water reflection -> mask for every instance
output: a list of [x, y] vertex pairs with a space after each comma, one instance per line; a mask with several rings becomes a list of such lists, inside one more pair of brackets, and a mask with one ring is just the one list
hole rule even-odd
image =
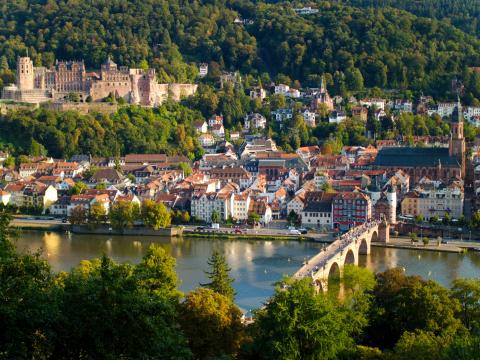
[[[50, 263], [54, 271], [69, 270], [82, 260], [96, 258], [105, 254], [117, 261], [133, 263], [138, 262], [152, 243], [159, 245], [176, 258], [181, 290], [187, 292], [206, 280], [203, 270], [207, 269], [207, 259], [215, 248], [225, 255], [232, 269], [232, 275], [235, 279], [236, 301], [245, 310], [259, 307], [273, 292], [273, 284], [286, 274], [291, 274], [299, 268], [304, 260], [316, 254], [321, 248], [322, 244], [296, 242], [274, 241], [260, 241], [204, 239], [176, 239], [148, 237], [96, 236], [85, 235], [33, 232], [24, 232], [17, 242], [19, 250], [32, 252], [42, 248], [44, 256]], [[416, 274], [436, 280], [445, 285], [449, 286], [452, 280], [458, 277], [475, 277], [480, 275], [480, 256], [476, 254], [453, 254], [422, 251], [377, 248], [373, 247], [370, 255], [360, 257], [360, 264], [376, 271], [398, 266], [405, 267], [407, 274]]]

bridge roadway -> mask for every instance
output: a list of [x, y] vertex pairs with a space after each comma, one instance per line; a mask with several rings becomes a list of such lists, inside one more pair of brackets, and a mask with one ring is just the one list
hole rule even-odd
[[369, 222], [351, 229], [329, 245], [308, 261], [292, 276], [296, 279], [301, 279], [307, 277], [311, 278], [315, 286], [320, 290], [326, 291], [328, 288], [328, 280], [333, 274], [337, 273], [342, 276], [344, 264], [349, 264], [358, 265], [358, 260], [360, 255], [370, 254], [371, 242], [381, 241], [388, 242], [389, 238], [389, 226], [386, 222], [377, 220]]

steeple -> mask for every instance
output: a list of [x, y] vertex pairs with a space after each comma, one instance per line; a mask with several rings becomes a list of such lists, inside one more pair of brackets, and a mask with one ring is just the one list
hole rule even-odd
[[459, 95], [457, 93], [457, 104], [452, 114], [452, 123], [454, 122], [459, 123], [463, 122], [463, 111]]
[[465, 174], [465, 162], [466, 146], [464, 136], [464, 131], [463, 114], [462, 107], [459, 94], [457, 94], [457, 104], [453, 112], [451, 120], [451, 133], [449, 143], [449, 155], [452, 157], [456, 157], [458, 161], [461, 166], [461, 176], [463, 177]]
[[321, 83], [320, 92], [322, 93], [326, 92], [325, 79], [324, 75], [322, 75]]

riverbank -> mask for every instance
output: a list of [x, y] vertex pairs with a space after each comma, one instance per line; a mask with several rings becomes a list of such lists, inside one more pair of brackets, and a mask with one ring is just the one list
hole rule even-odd
[[21, 220], [15, 219], [11, 222], [11, 226], [20, 229], [30, 230], [47, 231], [64, 231], [69, 230], [70, 226], [69, 224], [65, 224], [57, 222], [47, 222], [31, 220]]
[[438, 244], [436, 240], [430, 240], [430, 244], [425, 245], [420, 241], [417, 243], [412, 244], [410, 239], [401, 237], [397, 238], [391, 237], [389, 243], [372, 242], [372, 246], [388, 248], [405, 249], [413, 250], [430, 251], [440, 252], [457, 253], [463, 253], [466, 251], [477, 251], [474, 249], [480, 248], [480, 243], [473, 242], [455, 241], [450, 241], [447, 243], [442, 243]]
[[277, 235], [243, 234], [231, 234], [211, 232], [204, 233], [196, 232], [184, 232], [182, 237], [187, 238], [203, 238], [216, 239], [239, 240], [253, 240], [276, 241], [274, 240], [282, 241], [286, 240], [305, 241], [314, 241], [313, 239], [307, 236], [289, 235]]

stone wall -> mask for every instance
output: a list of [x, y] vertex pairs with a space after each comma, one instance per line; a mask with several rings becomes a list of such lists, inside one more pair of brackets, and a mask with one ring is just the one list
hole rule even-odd
[[129, 229], [118, 230], [114, 229], [107, 225], [101, 225], [96, 228], [90, 228], [84, 225], [76, 225], [72, 227], [72, 232], [75, 233], [87, 234], [108, 235], [115, 235], [138, 236], [161, 236], [172, 237], [181, 236], [183, 233], [183, 228], [175, 227], [167, 228], [156, 230], [151, 228], [143, 227], [136, 227]]
[[113, 113], [117, 111], [119, 107], [117, 104], [103, 103], [99, 102], [95, 103], [75, 103], [53, 102], [43, 103], [41, 106], [51, 110], [62, 111], [76, 111], [83, 115], [88, 114], [94, 112], [105, 114], [109, 114]]

